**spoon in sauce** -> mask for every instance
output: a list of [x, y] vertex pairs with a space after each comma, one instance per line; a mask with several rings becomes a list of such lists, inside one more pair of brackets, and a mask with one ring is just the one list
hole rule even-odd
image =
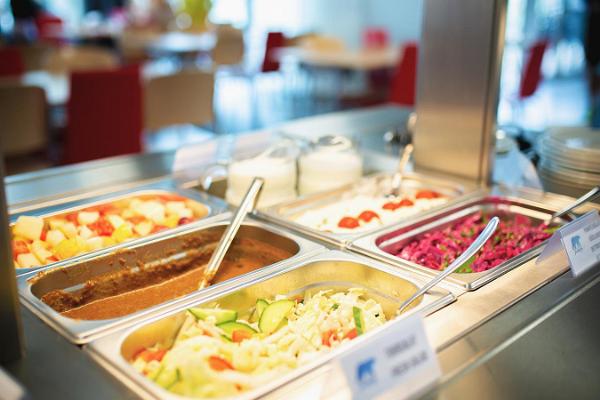
[[488, 241], [495, 231], [499, 222], [499, 217], [493, 217], [480, 234], [467, 249], [446, 268], [416, 292], [412, 296], [402, 303], [397, 312], [399, 314], [403, 312], [410, 304], [449, 275], [454, 272], [478, 252], [484, 244]]
[[223, 234], [204, 271], [203, 277], [199, 285], [199, 290], [208, 286], [216, 274], [246, 215], [255, 208], [260, 193], [264, 183], [263, 178], [255, 177], [252, 182], [230, 223]]

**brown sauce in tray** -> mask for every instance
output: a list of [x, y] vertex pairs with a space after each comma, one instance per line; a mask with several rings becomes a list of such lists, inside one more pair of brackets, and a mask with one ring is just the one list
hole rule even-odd
[[[51, 290], [40, 299], [65, 317], [83, 320], [99, 320], [121, 317], [190, 293], [196, 290], [202, 276], [203, 271], [217, 243], [212, 243], [200, 249], [189, 251], [185, 257], [172, 262], [144, 268], [126, 268], [117, 272], [101, 275], [87, 282], [83, 288], [75, 291]], [[232, 245], [212, 283], [219, 283], [293, 256], [290, 252], [250, 238], [239, 238]]]

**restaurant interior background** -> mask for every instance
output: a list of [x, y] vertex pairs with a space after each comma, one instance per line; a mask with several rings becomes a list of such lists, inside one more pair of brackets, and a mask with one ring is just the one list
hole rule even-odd
[[[6, 130], [3, 137], [8, 175], [63, 164], [140, 151], [162, 151], [205, 140], [212, 133], [235, 133], [273, 126], [280, 122], [312, 115], [391, 102], [410, 107], [415, 106], [414, 90], [422, 8], [421, 1], [305, 0], [120, 0], [39, 0], [37, 10], [26, 10], [28, 1], [0, 0], [0, 84], [1, 120], [8, 121], [12, 115], [29, 135], [25, 139], [19, 129]], [[528, 156], [536, 158], [529, 147], [539, 133], [550, 126], [590, 124], [594, 120], [593, 105], [588, 89], [584, 49], [587, 1], [581, 0], [509, 0], [497, 125], [517, 140]], [[119, 81], [120, 73], [133, 67], [140, 70], [141, 85], [111, 87], [111, 76], [93, 74], [101, 69], [114, 72], [112, 79]], [[82, 149], [81, 142], [100, 134], [108, 149]], [[341, 53], [353, 58], [350, 67], [330, 62]], [[122, 104], [110, 101], [127, 89], [129, 99]], [[11, 3], [16, 6], [23, 15], [12, 16]], [[364, 58], [370, 58], [375, 65], [361, 65]]]

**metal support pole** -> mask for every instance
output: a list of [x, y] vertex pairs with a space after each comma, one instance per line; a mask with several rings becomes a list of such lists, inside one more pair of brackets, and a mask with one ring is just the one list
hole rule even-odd
[[417, 119], [414, 157], [417, 168], [444, 172], [473, 180], [485, 186], [490, 183], [492, 171], [499, 78], [504, 41], [506, 0], [425, 0], [417, 85]]
[[3, 158], [0, 153], [0, 256], [0, 364], [4, 365], [18, 359], [22, 356], [23, 346], [23, 336], [22, 336], [18, 297], [16, 285], [16, 277], [12, 254], [11, 236], [9, 230], [9, 224], [4, 184], [4, 167]]

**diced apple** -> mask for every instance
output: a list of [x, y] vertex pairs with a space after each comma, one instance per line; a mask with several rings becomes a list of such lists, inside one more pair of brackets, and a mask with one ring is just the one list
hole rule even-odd
[[148, 221], [144, 221], [139, 223], [134, 226], [134, 230], [139, 236], [143, 237], [149, 235], [152, 230], [154, 226], [153, 222]]
[[108, 215], [107, 218], [108, 220], [115, 230], [117, 229], [125, 223], [125, 220], [119, 216], [117, 215]]
[[169, 201], [165, 203], [166, 212], [170, 214], [176, 213], [174, 214], [179, 214], [180, 210], [186, 209], [185, 202], [181, 201]]
[[33, 267], [38, 266], [41, 264], [39, 260], [31, 253], [24, 253], [17, 256], [17, 262], [21, 268], [29, 268]]
[[41, 217], [25, 216], [20, 216], [17, 220], [13, 229], [13, 234], [16, 236], [21, 236], [31, 240], [39, 240], [44, 226], [44, 221]]
[[133, 237], [133, 232], [130, 224], [124, 224], [126, 223], [122, 224], [115, 230], [111, 236], [118, 243], [120, 243], [130, 239]]
[[47, 232], [46, 238], [46, 242], [50, 244], [53, 247], [57, 246], [60, 242], [66, 239], [65, 235], [59, 230], [51, 230]]
[[99, 212], [95, 211], [88, 212], [84, 211], [82, 211], [78, 213], [77, 219], [79, 224], [82, 225], [88, 225], [93, 223], [97, 221], [100, 215]]
[[86, 240], [86, 242], [87, 246], [90, 251], [98, 250], [104, 247], [104, 244], [103, 237], [95, 236], [97, 237], [92, 237]]
[[94, 232], [87, 227], [88, 226], [83, 225], [78, 227], [78, 237], [79, 235], [82, 239], [86, 240], [94, 236]]
[[72, 223], [71, 222], [67, 222], [65, 223], [59, 227], [60, 231], [69, 239], [73, 238], [77, 236], [77, 230], [76, 226]]
[[37, 240], [39, 241], [34, 241], [31, 245], [31, 249], [36, 258], [43, 264], [44, 264], [48, 261], [46, 260], [54, 255], [51, 252], [46, 249], [46, 245], [44, 242]]
[[194, 216], [198, 218], [202, 218], [206, 216], [208, 213], [208, 208], [204, 205], [198, 202], [189, 200], [187, 201], [186, 202], [187, 208], [189, 208], [192, 212]]
[[62, 226], [66, 221], [61, 219], [53, 218], [48, 221], [49, 225], [51, 230], [59, 230], [60, 226]]
[[165, 207], [161, 203], [154, 201], [146, 201], [140, 203], [135, 209], [136, 212], [144, 216], [152, 221], [156, 224], [163, 224], [165, 217]]

